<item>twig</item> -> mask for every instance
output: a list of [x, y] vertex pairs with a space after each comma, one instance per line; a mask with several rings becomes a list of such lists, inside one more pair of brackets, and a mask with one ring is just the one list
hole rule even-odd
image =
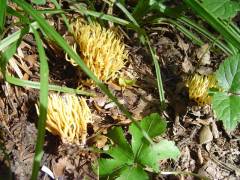
[[159, 174], [166, 175], [188, 175], [197, 177], [203, 180], [210, 180], [210, 178], [196, 174], [196, 173], [189, 172], [179, 171], [173, 171], [171, 172], [162, 172]]

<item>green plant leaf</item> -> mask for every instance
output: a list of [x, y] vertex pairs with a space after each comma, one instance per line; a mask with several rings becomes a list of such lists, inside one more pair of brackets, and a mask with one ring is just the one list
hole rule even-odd
[[148, 175], [142, 168], [138, 166], [136, 167], [132, 166], [134, 167], [128, 167], [123, 170], [120, 175], [116, 180], [147, 180], [149, 179]]
[[98, 160], [99, 168], [99, 176], [105, 176], [113, 173], [114, 172], [118, 171], [124, 166], [125, 162], [120, 161], [117, 159], [107, 159], [101, 158]]
[[208, 9], [211, 13], [217, 17], [218, 17], [222, 19], [228, 19], [234, 17], [240, 9], [240, 3], [235, 1], [227, 0], [203, 0], [203, 6]]
[[106, 150], [106, 154], [107, 154], [114, 158], [112, 159], [105, 159], [101, 158], [99, 161], [99, 175], [101, 176], [105, 176], [111, 174], [115, 171], [116, 171], [120, 170], [123, 166], [127, 166], [129, 164], [133, 164], [133, 157], [134, 157], [132, 152], [131, 147], [127, 141], [124, 136], [123, 130], [119, 127], [115, 127], [110, 131], [108, 133], [108, 137], [111, 138], [114, 143], [113, 147], [107, 151]]
[[219, 93], [215, 93], [213, 97], [213, 103], [212, 101], [213, 108], [216, 114], [218, 119], [223, 121], [223, 124], [226, 129], [230, 131], [234, 130], [240, 120], [240, 109], [239, 111], [240, 103], [240, 96], [232, 95], [229, 94], [225, 92], [217, 92]]
[[216, 73], [216, 76], [218, 81], [219, 87], [220, 85], [223, 90], [233, 93], [240, 93], [240, 54], [237, 54], [226, 59], [220, 66]]
[[[151, 138], [153, 138], [165, 132], [166, 128], [167, 125], [165, 120], [157, 113], [152, 113], [151, 115], [144, 117], [140, 124], [141, 127], [148, 133]], [[132, 140], [131, 142], [134, 155], [136, 155], [138, 151], [140, 151], [139, 149], [143, 143], [143, 136], [142, 134], [136, 126], [137, 125], [131, 124], [129, 130], [132, 136]]]
[[[142, 167], [148, 166], [155, 170], [156, 172], [159, 171], [159, 165], [158, 161], [164, 159], [170, 158], [175, 159], [179, 156], [180, 152], [173, 142], [164, 140], [158, 143], [150, 143], [143, 138], [143, 135], [139, 129], [135, 124], [132, 124], [129, 129], [129, 130], [132, 135], [132, 148], [129, 144], [124, 136], [123, 130], [119, 127], [115, 127], [108, 133], [108, 137], [111, 138], [114, 144], [110, 150], [106, 151], [106, 154], [110, 155], [113, 159], [100, 159], [99, 162], [100, 176], [104, 176], [108, 175], [115, 176], [120, 174], [119, 179], [148, 179], [147, 175]], [[158, 113], [154, 113], [150, 115], [145, 117], [140, 123], [140, 127], [148, 133], [149, 137], [153, 138], [164, 133], [167, 125], [165, 119], [164, 121]]]
[[133, 153], [131, 147], [127, 141], [124, 136], [123, 131], [120, 127], [115, 127], [108, 133], [108, 137], [112, 139], [114, 143], [114, 145], [111, 149], [107, 151], [107, 155], [108, 154], [114, 158], [125, 163], [130, 164], [133, 162]]
[[172, 159], [177, 160], [180, 154], [180, 152], [176, 145], [175, 146], [174, 142], [166, 140], [163, 140], [153, 145], [150, 145], [145, 148], [144, 147], [142, 151], [140, 154], [139, 159], [142, 164], [147, 165], [152, 168], [153, 168], [154, 171], [158, 172], [159, 170], [159, 161], [162, 160], [171, 158]]

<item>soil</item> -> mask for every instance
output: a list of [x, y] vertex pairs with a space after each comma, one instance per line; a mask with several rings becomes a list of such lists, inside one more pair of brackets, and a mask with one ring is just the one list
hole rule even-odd
[[[240, 132], [239, 128], [230, 133], [225, 131], [221, 122], [216, 119], [210, 105], [200, 107], [188, 98], [188, 90], [183, 80], [190, 74], [197, 72], [201, 74], [213, 73], [226, 56], [219, 52], [209, 52], [209, 58], [205, 59], [208, 63], [202, 63], [202, 59], [197, 58], [201, 49], [172, 27], [167, 25], [155, 27], [148, 27], [147, 31], [153, 45], [156, 49], [158, 54], [166, 100], [166, 110], [162, 113], [168, 122], [167, 132], [163, 137], [175, 142], [181, 152], [181, 158], [177, 161], [170, 160], [161, 162], [161, 168], [162, 172], [184, 171], [191, 172], [214, 179], [240, 179]], [[0, 77], [0, 179], [30, 179], [37, 133], [37, 126], [38, 116], [34, 105], [38, 102], [39, 90], [20, 87], [9, 84]], [[59, 138], [47, 132], [45, 139], [43, 158], [41, 162], [41, 168], [45, 167], [52, 171], [55, 177], [62, 179], [97, 179], [97, 159], [100, 155], [90, 149], [94, 146], [101, 149], [107, 146], [106, 132], [113, 126], [122, 126], [127, 133], [130, 122], [107, 97], [97, 87], [85, 87], [86, 91], [94, 92], [97, 97], [86, 97], [92, 112], [94, 123], [88, 127], [88, 140], [85, 147], [63, 144]], [[137, 80], [135, 85], [123, 88], [119, 86], [116, 81], [107, 84], [119, 101], [125, 105], [135, 118], [139, 119], [154, 112], [160, 112], [160, 106], [155, 73], [153, 63], [149, 51], [140, 44], [136, 34], [130, 30], [120, 29], [125, 32], [124, 40], [129, 51], [129, 58], [122, 72]], [[32, 34], [27, 34], [8, 66], [8, 70], [15, 76], [26, 80], [39, 81], [39, 61], [35, 43]], [[73, 88], [77, 88], [79, 84], [78, 76], [76, 76], [78, 70], [65, 60], [65, 54], [53, 44], [45, 41], [45, 49], [47, 54], [50, 71], [50, 83]], [[153, 174], [152, 179], [194, 179], [194, 176], [176, 175]], [[68, 34], [62, 23], [55, 15], [51, 17], [47, 17], [61, 34]], [[38, 179], [51, 179], [47, 173], [41, 170]], [[17, 27], [11, 26], [6, 36], [15, 31]], [[51, 7], [50, 3], [46, 5]]]

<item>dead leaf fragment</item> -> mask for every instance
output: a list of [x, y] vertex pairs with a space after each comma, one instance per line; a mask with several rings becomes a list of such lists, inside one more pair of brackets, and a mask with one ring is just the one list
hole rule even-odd
[[23, 58], [23, 60], [25, 60], [30, 66], [31, 67], [32, 67], [36, 64], [37, 60], [37, 55], [33, 54], [35, 55], [28, 55]]
[[211, 126], [213, 135], [215, 139], [219, 138], [219, 132], [216, 124], [215, 121], [212, 121]]
[[96, 139], [94, 139], [96, 143], [96, 147], [99, 148], [99, 149], [104, 147], [107, 142], [107, 137], [103, 135], [98, 135], [98, 136], [94, 138]]
[[94, 98], [94, 100], [99, 107], [102, 107], [106, 104], [107, 98], [106, 96], [102, 97], [98, 97]]
[[192, 73], [194, 70], [195, 69], [192, 64], [188, 59], [186, 56], [184, 59], [184, 62], [182, 64], [183, 71], [186, 73]]
[[197, 57], [200, 61], [200, 64], [203, 65], [207, 65], [211, 64], [210, 57], [209, 45], [207, 44], [204, 45], [198, 49], [196, 53], [197, 53]]
[[177, 35], [178, 43], [177, 45], [186, 53], [189, 48], [189, 44], [184, 42], [184, 41], [181, 37]]
[[211, 67], [201, 66], [195, 71], [202, 75], [209, 75], [213, 73], [213, 69]]
[[64, 158], [61, 158], [57, 161], [59, 162], [54, 162], [52, 165], [53, 172], [55, 177], [58, 178], [63, 176], [64, 174], [64, 170], [65, 172], [66, 167], [71, 166], [73, 165], [70, 163], [68, 158], [66, 157], [62, 157]]

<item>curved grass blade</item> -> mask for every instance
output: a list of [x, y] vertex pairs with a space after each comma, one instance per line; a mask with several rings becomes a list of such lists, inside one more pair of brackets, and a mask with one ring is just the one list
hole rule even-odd
[[[27, 32], [32, 32], [30, 28], [30, 31], [29, 28], [30, 27], [26, 27], [24, 28], [19, 30], [12, 34], [0, 41], [0, 51], [4, 50], [7, 47], [11, 44], [18, 40], [22, 35], [25, 30], [29, 30], [29, 31]], [[38, 22], [34, 22], [30, 24], [30, 26], [35, 28], [35, 29], [39, 28], [38, 24], [36, 23]]]
[[37, 141], [35, 149], [35, 154], [33, 164], [32, 175], [31, 179], [37, 179], [41, 161], [43, 153], [43, 148], [45, 133], [45, 128], [47, 116], [48, 102], [48, 78], [49, 72], [47, 58], [44, 49], [42, 45], [43, 44], [37, 31], [33, 28], [32, 28], [35, 38], [39, 55], [40, 63], [40, 85], [39, 108], [40, 116], [39, 114], [38, 127]]
[[[6, 81], [10, 83], [18, 86], [32, 88], [36, 89], [40, 89], [40, 83], [38, 82], [26, 80], [24, 80], [11, 76], [7, 74], [5, 78], [6, 78]], [[95, 94], [87, 92], [87, 91], [65, 87], [60, 86], [56, 85], [49, 84], [49, 90], [65, 93], [77, 94], [87, 96], [95, 96]]]
[[214, 15], [202, 6], [201, 3], [196, 0], [184, 0], [184, 1], [192, 10], [198, 14], [211, 25], [217, 31], [228, 41], [237, 48], [240, 49], [240, 34], [234, 32], [224, 24], [221, 20], [217, 19]]
[[21, 29], [19, 32], [18, 38], [11, 44], [7, 47], [4, 47], [4, 50], [2, 54], [1, 53], [0, 65], [0, 69], [3, 74], [3, 75], [5, 79], [6, 74], [7, 70], [6, 72], [6, 67], [8, 62], [15, 53], [22, 40], [22, 38], [28, 31], [29, 27], [24, 27], [26, 28]]
[[39, 55], [40, 63], [40, 95], [39, 99], [40, 103], [39, 104], [40, 108], [39, 109], [40, 113], [38, 123], [38, 131], [36, 144], [35, 151], [32, 173], [31, 179], [33, 180], [37, 180], [39, 170], [42, 156], [43, 154], [43, 149], [45, 134], [45, 128], [47, 115], [48, 103], [48, 81], [49, 71], [47, 59], [44, 49], [42, 45], [43, 44], [37, 31], [33, 28], [32, 28], [35, 38]]
[[122, 11], [128, 18], [135, 26], [140, 27], [138, 23], [128, 10], [119, 2], [117, 0], [115, 3], [118, 8], [122, 10]]
[[18, 17], [20, 20], [22, 22], [26, 24], [28, 24], [30, 21], [31, 20], [27, 17], [23, 15], [17, 11], [12, 8], [8, 6], [7, 9], [7, 15], [10, 15]]
[[[66, 26], [69, 32], [71, 31], [70, 25], [65, 15], [63, 14], [61, 14], [61, 15]], [[56, 6], [57, 10], [62, 10], [61, 7], [56, 0], [51, 0], [52, 3]]]
[[[157, 57], [157, 55], [155, 51], [151, 46], [150, 42], [146, 33], [144, 29], [141, 28], [133, 16], [128, 11], [121, 3], [117, 2], [116, 3], [116, 4], [136, 27], [137, 27], [136, 31], [141, 34], [139, 36], [142, 43], [147, 46], [150, 51], [154, 64], [157, 78], [158, 90], [159, 91], [160, 107], [161, 111], [164, 109], [165, 105], [165, 100], [163, 86], [161, 75], [160, 68], [158, 61], [156, 57]], [[146, 45], [145, 43], [146, 41]]]
[[0, 34], [3, 32], [5, 24], [6, 15], [7, 1], [8, 0], [0, 0]]
[[120, 18], [110, 15], [106, 14], [93, 11], [89, 10], [86, 9], [86, 8], [79, 6], [77, 6], [75, 10], [80, 13], [85, 15], [89, 15], [94, 17], [99, 18], [103, 20], [111, 21], [111, 22], [126, 26], [130, 25], [130, 22]]
[[156, 74], [157, 78], [157, 82], [159, 94], [160, 103], [161, 111], [163, 111], [165, 107], [165, 99], [163, 85], [162, 81], [161, 74], [160, 66], [158, 61], [157, 56], [155, 49], [152, 48], [149, 40], [146, 37], [147, 41], [146, 41], [152, 57], [155, 67]]
[[167, 21], [175, 26], [177, 30], [178, 29], [180, 31], [192, 41], [196, 44], [200, 46], [201, 46], [205, 43], [204, 42], [190, 31], [183, 26], [179, 23], [178, 22], [171, 19], [166, 19], [166, 21]]
[[140, 129], [144, 136], [151, 144], [153, 143], [151, 139], [146, 132], [140, 126], [136, 120], [132, 117], [130, 113], [126, 108], [126, 107], [121, 104], [118, 100], [111, 92], [104, 83], [101, 82], [90, 70], [84, 63], [77, 53], [73, 51], [73, 50], [66, 42], [61, 35], [55, 31], [55, 29], [49, 25], [37, 11], [33, 9], [31, 5], [22, 0], [14, 0], [22, 9], [34, 18], [45, 33], [52, 39], [61, 47], [65, 50], [65, 51], [80, 67], [96, 84], [118, 107], [136, 126]]
[[227, 54], [233, 54], [233, 52], [222, 42], [216, 37], [205, 29], [192, 21], [187, 18], [183, 16], [181, 17], [180, 17], [176, 20], [182, 23], [196, 31], [207, 38], [208, 39], [215, 44], [216, 44], [217, 47]]

